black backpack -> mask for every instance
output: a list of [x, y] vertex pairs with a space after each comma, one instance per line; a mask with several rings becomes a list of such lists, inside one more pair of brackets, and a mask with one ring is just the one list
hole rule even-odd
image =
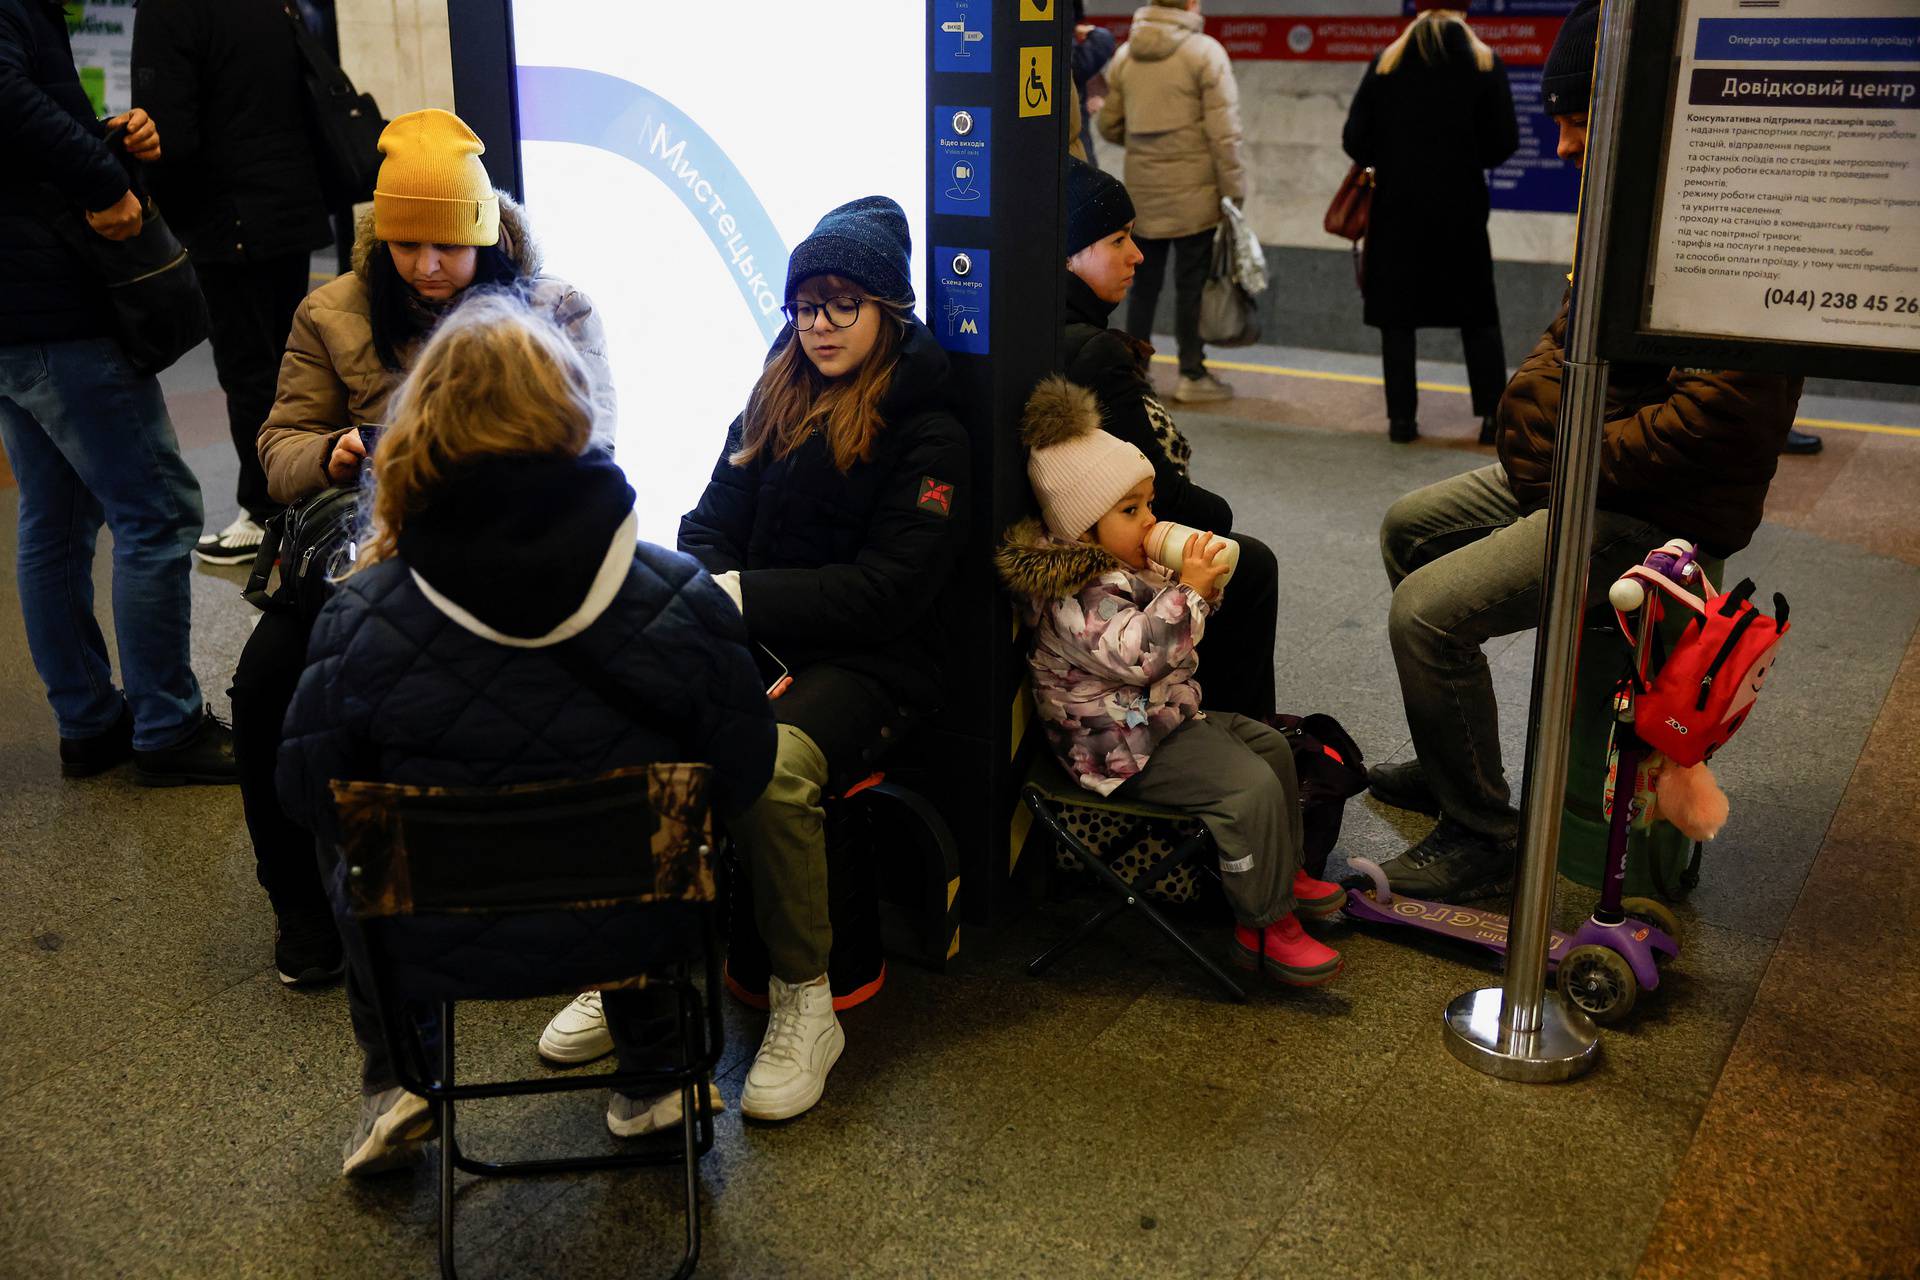
[[[353, 545], [359, 523], [359, 493], [355, 487], [331, 487], [299, 504], [291, 506], [269, 520], [243, 595], [247, 601], [264, 611], [292, 614], [310, 627], [332, 592], [332, 578], [351, 563]], [[279, 586], [270, 592], [267, 586], [276, 562], [280, 567]]]
[[1310, 876], [1323, 877], [1329, 856], [1338, 841], [1346, 801], [1367, 788], [1366, 768], [1361, 750], [1336, 719], [1321, 712], [1302, 716], [1276, 712], [1264, 721], [1289, 739], [1300, 788], [1303, 808], [1304, 844], [1302, 862]]

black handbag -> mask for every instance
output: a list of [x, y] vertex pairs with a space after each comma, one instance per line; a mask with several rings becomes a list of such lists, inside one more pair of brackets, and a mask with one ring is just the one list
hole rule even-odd
[[[335, 485], [269, 519], [243, 594], [245, 599], [265, 612], [289, 613], [310, 627], [332, 593], [334, 577], [351, 563], [352, 550], [359, 523], [359, 490]], [[279, 587], [269, 592], [268, 585], [276, 563], [280, 566]]]
[[128, 174], [129, 189], [142, 200], [142, 229], [134, 237], [112, 241], [97, 233], [71, 206], [60, 203], [50, 187], [44, 189], [52, 202], [44, 210], [45, 220], [91, 268], [105, 288], [116, 337], [131, 365], [141, 374], [158, 374], [207, 338], [210, 331], [209, 312], [189, 256], [142, 185], [136, 167], [120, 145], [120, 128], [110, 131], [105, 140]]
[[286, 0], [282, 8], [292, 27], [305, 67], [304, 79], [322, 181], [331, 204], [361, 203], [372, 198], [381, 158], [377, 145], [386, 123], [373, 96], [361, 92], [311, 32], [292, 0]]

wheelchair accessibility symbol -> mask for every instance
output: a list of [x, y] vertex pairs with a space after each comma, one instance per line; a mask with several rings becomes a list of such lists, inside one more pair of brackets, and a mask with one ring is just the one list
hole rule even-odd
[[1053, 104], [1051, 95], [1053, 50], [1051, 46], [1024, 47], [1020, 51], [1020, 61], [1025, 67], [1018, 114], [1022, 117], [1031, 117], [1051, 115]]

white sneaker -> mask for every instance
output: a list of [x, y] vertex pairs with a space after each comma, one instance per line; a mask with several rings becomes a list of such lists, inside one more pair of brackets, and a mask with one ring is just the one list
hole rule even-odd
[[615, 1045], [606, 1024], [600, 991], [587, 991], [578, 996], [548, 1022], [538, 1042], [538, 1054], [548, 1062], [560, 1065], [577, 1065], [595, 1060], [612, 1052]]
[[1183, 403], [1198, 403], [1222, 401], [1234, 398], [1235, 392], [1230, 386], [1212, 374], [1207, 373], [1198, 378], [1181, 376], [1172, 394], [1175, 401]]
[[845, 1038], [832, 1006], [832, 992], [825, 974], [807, 984], [789, 985], [776, 975], [769, 978], [769, 1020], [763, 1040], [745, 1082], [741, 1100], [742, 1114], [756, 1120], [785, 1120], [810, 1109], [821, 1097], [827, 1076], [844, 1048]]
[[342, 1176], [363, 1177], [404, 1166], [413, 1160], [421, 1147], [437, 1131], [437, 1118], [428, 1100], [396, 1086], [378, 1094], [363, 1097], [358, 1122], [345, 1147]]
[[223, 565], [234, 565], [253, 561], [264, 539], [265, 529], [243, 512], [240, 516], [218, 533], [203, 534], [196, 544], [195, 555], [204, 562]]
[[[679, 1126], [682, 1119], [682, 1093], [676, 1090], [652, 1099], [632, 1099], [616, 1092], [611, 1096], [606, 1118], [607, 1127], [614, 1136], [625, 1138], [636, 1137]], [[725, 1110], [725, 1099], [710, 1081], [704, 1084], [709, 1112], [716, 1114]]]

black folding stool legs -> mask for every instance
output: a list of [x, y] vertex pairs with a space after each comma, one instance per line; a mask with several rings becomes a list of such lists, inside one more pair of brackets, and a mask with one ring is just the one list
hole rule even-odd
[[[1244, 988], [1203, 952], [1146, 899], [1145, 890], [1165, 877], [1174, 868], [1186, 862], [1211, 870], [1207, 864], [1213, 850], [1212, 838], [1203, 827], [1141, 873], [1134, 885], [1130, 885], [1067, 828], [1045, 797], [1032, 787], [1023, 790], [1023, 800], [1045, 829], [1071, 852], [1076, 860], [1119, 899], [1108, 903], [1065, 938], [1030, 961], [1026, 971], [1038, 977], [1060, 957], [1129, 909], [1138, 909], [1180, 949], [1202, 967], [1233, 1001], [1245, 1003], [1248, 997]], [[1119, 847], [1127, 847], [1145, 831], [1144, 821], [1119, 841]]]

